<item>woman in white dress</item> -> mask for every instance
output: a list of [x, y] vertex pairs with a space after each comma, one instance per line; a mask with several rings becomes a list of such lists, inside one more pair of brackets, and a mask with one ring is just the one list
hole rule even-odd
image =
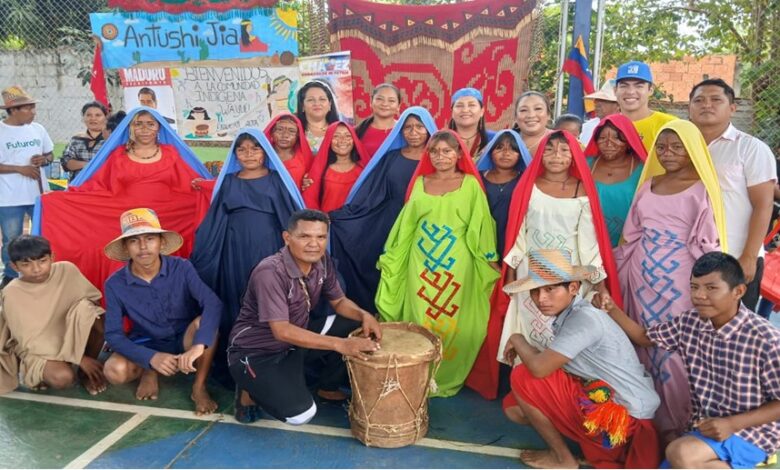
[[550, 321], [541, 315], [526, 292], [508, 295], [502, 287], [515, 279], [524, 277], [528, 274], [527, 255], [530, 250], [549, 248], [565, 249], [572, 252], [572, 262], [581, 265], [591, 265], [599, 267], [590, 280], [593, 284], [583, 283], [582, 294], [606, 289], [620, 306], [622, 299], [609, 237], [592, 177], [580, 145], [574, 136], [564, 131], [555, 131], [543, 138], [531, 163], [525, 171], [512, 194], [506, 231], [501, 276], [491, 298], [491, 309], [485, 341], [466, 384], [488, 399], [496, 399], [499, 379], [499, 366], [506, 341], [513, 333], [521, 333], [537, 348], [547, 347], [553, 336]]
[[[518, 185], [518, 189], [513, 196], [511, 214], [515, 221], [508, 224], [506, 239], [515, 241], [507, 246], [504, 261], [508, 265], [507, 282], [528, 275], [527, 255], [530, 250], [550, 248], [569, 250], [572, 254], [572, 262], [579, 265], [589, 265], [597, 267], [589, 282], [582, 285], [581, 295], [586, 296], [595, 291], [607, 291], [620, 295], [610, 241], [592, 178], [579, 144], [571, 134], [561, 131], [552, 133], [541, 142], [534, 161]], [[543, 316], [531, 300], [528, 292], [510, 293], [511, 299], [506, 315], [498, 351], [502, 351], [507, 338], [515, 333], [522, 333], [531, 344], [539, 348], [546, 348], [553, 339], [552, 318]]]

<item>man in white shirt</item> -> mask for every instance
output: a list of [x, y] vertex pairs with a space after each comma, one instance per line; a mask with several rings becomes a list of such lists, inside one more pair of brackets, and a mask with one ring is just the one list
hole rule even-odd
[[734, 90], [722, 79], [707, 79], [694, 86], [689, 97], [689, 119], [698, 127], [707, 143], [719, 178], [726, 216], [728, 252], [738, 259], [748, 282], [748, 290], [741, 300], [750, 309], [755, 311], [759, 295], [761, 278], [763, 273], [763, 240], [767, 233], [772, 211], [774, 188], [777, 179], [775, 160], [771, 150], [765, 143], [753, 136], [739, 130], [731, 123], [731, 118], [736, 109]]
[[4, 266], [3, 278], [0, 282], [0, 289], [19, 275], [11, 268], [6, 247], [10, 241], [22, 234], [25, 215], [32, 217], [33, 209], [36, 198], [47, 189], [48, 183], [40, 167], [50, 164], [52, 160], [53, 143], [43, 126], [33, 122], [35, 117], [36, 101], [19, 86], [12, 86], [5, 89], [1, 93], [3, 104], [0, 108], [6, 111], [8, 117], [0, 123], [0, 231], [2, 231], [2, 259]]

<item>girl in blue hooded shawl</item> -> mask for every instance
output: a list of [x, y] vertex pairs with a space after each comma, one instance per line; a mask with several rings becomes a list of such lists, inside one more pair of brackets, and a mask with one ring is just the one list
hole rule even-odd
[[266, 257], [275, 253], [284, 246], [282, 235], [291, 214], [304, 206], [301, 197], [295, 184], [266, 137], [257, 129], [240, 130], [214, 187], [212, 202], [207, 214], [195, 234], [195, 243], [191, 260], [203, 281], [213, 289], [223, 302], [225, 308], [220, 329], [222, 339], [226, 338], [241, 306], [242, 299], [251, 271], [257, 263]]
[[401, 116], [391, 132], [377, 151], [353, 187], [343, 207], [330, 213], [331, 221], [331, 252], [345, 281], [346, 295], [367, 311], [376, 312], [374, 301], [380, 275], [376, 265], [390, 231], [404, 204], [407, 187], [423, 153], [429, 136], [436, 131], [435, 123], [427, 110], [421, 107], [409, 107]]
[[477, 165], [485, 187], [491, 214], [496, 222], [498, 253], [503, 253], [505, 234], [512, 194], [523, 172], [530, 165], [531, 156], [519, 134], [512, 130], [502, 130], [495, 135], [485, 148], [484, 152]]

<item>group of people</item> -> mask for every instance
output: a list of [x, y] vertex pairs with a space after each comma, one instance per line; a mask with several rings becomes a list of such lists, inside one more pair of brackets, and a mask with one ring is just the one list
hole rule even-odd
[[[449, 126], [439, 130], [427, 109], [411, 106], [401, 112], [402, 93], [390, 83], [377, 86], [372, 93], [372, 116], [355, 128], [340, 119], [333, 94], [325, 82], [311, 81], [298, 90], [298, 113], [278, 115], [264, 130], [240, 130], [216, 181], [154, 108], [135, 108], [109, 133], [100, 128], [107, 111], [94, 103], [84, 106], [85, 134], [74, 137], [62, 160], [76, 174], [67, 191], [46, 193], [40, 168], [53, 159], [51, 141], [35, 119], [35, 101], [17, 86], [2, 92], [8, 116], [0, 126], [0, 205], [0, 217], [6, 278], [0, 320], [0, 392], [14, 389], [19, 377], [27, 388], [72, 386], [78, 375], [89, 393], [100, 393], [107, 385], [137, 381], [136, 398], [155, 399], [159, 393], [158, 374], [195, 373], [191, 396], [198, 414], [217, 409], [205, 386], [209, 373], [235, 388], [235, 416], [241, 422], [253, 422], [264, 413], [291, 424], [305, 424], [316, 414], [317, 402], [348, 399], [348, 381], [342, 355], [363, 358], [382, 346], [381, 321], [407, 321], [422, 325], [443, 340], [443, 358], [431, 396], [452, 397], [465, 385], [494, 400], [507, 377], [511, 390], [502, 402], [508, 419], [535, 427], [550, 449], [522, 452], [521, 459], [536, 467], [576, 467], [578, 463], [561, 436], [579, 443], [586, 461], [597, 467], [656, 467], [664, 453], [673, 467], [752, 467], [772, 457], [780, 443], [780, 332], [755, 311], [762, 272], [763, 239], [769, 227], [776, 178], [774, 156], [764, 143], [730, 124], [736, 101], [733, 89], [720, 79], [705, 79], [690, 91], [689, 121], [649, 109], [654, 84], [648, 65], [634, 60], [619, 67], [615, 81], [593, 95], [597, 117], [581, 126], [577, 117], [561, 117], [550, 130], [550, 103], [544, 94], [528, 90], [516, 100], [516, 122], [512, 129], [488, 131], [481, 91], [469, 87], [453, 93]], [[20, 235], [25, 214], [33, 218], [33, 235]], [[98, 358], [104, 339], [112, 352], [103, 365]]]

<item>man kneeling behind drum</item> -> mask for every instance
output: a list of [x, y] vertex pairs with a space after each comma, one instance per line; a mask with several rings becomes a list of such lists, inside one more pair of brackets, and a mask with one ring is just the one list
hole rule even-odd
[[[306, 383], [304, 366], [313, 360], [323, 367], [317, 393], [324, 400], [343, 400], [347, 396], [337, 388], [346, 382], [346, 368], [341, 355], [367, 359], [366, 353], [380, 348], [381, 330], [375, 317], [346, 298], [339, 284], [333, 260], [325, 253], [330, 220], [324, 212], [302, 209], [291, 216], [283, 236], [286, 246], [277, 253], [261, 261], [252, 271], [239, 315], [229, 336], [228, 359], [231, 374], [237, 385], [236, 402], [236, 419], [241, 422], [253, 422], [260, 417], [258, 406], [277, 419], [293, 425], [306, 424], [314, 417], [317, 407]], [[338, 315], [331, 326], [327, 321], [322, 326], [310, 324], [310, 312], [319, 302], [322, 294]], [[364, 337], [345, 337], [353, 322], [361, 322]], [[317, 334], [321, 330], [329, 330], [329, 335]]]

